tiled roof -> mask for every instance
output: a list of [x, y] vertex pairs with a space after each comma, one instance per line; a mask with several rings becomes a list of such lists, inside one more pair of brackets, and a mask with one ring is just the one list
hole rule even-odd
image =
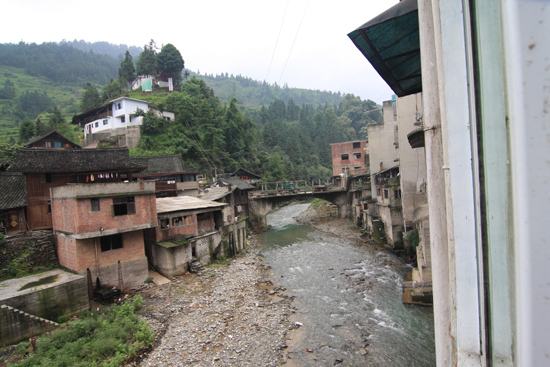
[[65, 136], [54, 130], [40, 136], [30, 139], [26, 144], [25, 142], [25, 147], [28, 147], [37, 142], [43, 139], [47, 138], [51, 136], [56, 137], [60, 140], [70, 143], [73, 147], [80, 148], [80, 146], [69, 139], [65, 137]]
[[252, 190], [256, 188], [254, 186], [249, 184], [245, 181], [237, 177], [227, 177], [225, 178], [219, 179], [223, 184], [227, 185], [231, 185], [236, 187], [241, 190]]
[[128, 148], [83, 149], [71, 149], [25, 148], [19, 149], [15, 161], [8, 169], [9, 172], [40, 173], [81, 172], [114, 171], [133, 171], [138, 172], [146, 168], [133, 162], [129, 157]]
[[21, 207], [26, 205], [26, 199], [25, 176], [20, 173], [14, 173], [0, 172], [0, 210], [4, 210]]
[[239, 169], [230, 175], [230, 177], [240, 176], [244, 175], [249, 177], [252, 179], [261, 179], [261, 176], [249, 171], [239, 168]]
[[209, 209], [216, 208], [220, 209], [227, 204], [225, 204], [212, 201], [198, 199], [198, 198], [187, 196], [178, 196], [180, 197], [175, 197], [157, 198], [156, 200], [157, 214], [172, 212], [187, 210]]
[[162, 156], [132, 157], [132, 161], [142, 166], [146, 166], [146, 169], [138, 174], [137, 177], [157, 175], [161, 175], [183, 173], [198, 173], [197, 170], [190, 168], [184, 166], [181, 155], [166, 155]]

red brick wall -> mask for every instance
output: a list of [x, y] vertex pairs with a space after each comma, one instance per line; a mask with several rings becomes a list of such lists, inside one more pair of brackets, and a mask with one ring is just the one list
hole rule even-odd
[[[354, 174], [354, 167], [361, 167], [366, 170], [367, 166], [365, 163], [365, 154], [366, 141], [362, 140], [360, 141], [353, 141], [340, 143], [331, 144], [333, 172], [333, 176], [337, 176], [341, 174], [343, 167], [349, 167], [350, 174]], [[353, 143], [360, 142], [360, 148], [353, 148]], [[361, 153], [361, 157], [358, 159], [356, 159], [353, 153]], [[342, 154], [348, 154], [348, 160], [342, 160]]]
[[69, 269], [76, 270], [78, 266], [77, 261], [77, 250], [75, 240], [58, 234], [56, 237], [56, 241], [57, 255], [59, 263], [63, 266]]
[[[183, 224], [182, 226], [176, 227], [172, 227], [164, 229], [161, 228], [160, 219], [158, 225], [156, 228], [156, 241], [159, 242], [166, 239], [182, 236], [194, 235], [198, 234], [198, 224], [196, 215], [192, 215], [192, 223], [188, 225]], [[180, 216], [179, 214], [176, 216]]]
[[91, 199], [52, 199], [52, 217], [54, 230], [80, 234], [99, 231], [101, 227], [105, 230], [124, 228], [156, 222], [156, 200], [154, 194], [149, 195], [139, 195], [133, 196], [136, 214], [132, 214], [117, 216], [112, 216], [112, 212], [113, 198], [100, 198], [100, 211], [92, 212]]
[[[99, 261], [99, 268], [130, 260], [141, 258], [145, 256], [144, 242], [143, 237], [143, 230], [123, 233], [123, 248], [102, 252], [101, 249], [99, 237], [80, 240], [76, 240], [62, 236], [57, 235], [57, 249], [59, 261], [61, 265], [78, 272], [84, 271], [88, 268], [95, 269]], [[97, 248], [97, 259], [96, 256], [96, 246]]]

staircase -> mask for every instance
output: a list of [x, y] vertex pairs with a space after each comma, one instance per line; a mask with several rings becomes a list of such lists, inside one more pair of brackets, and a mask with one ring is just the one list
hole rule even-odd
[[38, 335], [49, 331], [60, 325], [52, 321], [36, 316], [30, 314], [16, 308], [6, 305], [0, 305], [0, 338], [2, 346], [10, 345], [37, 335]]

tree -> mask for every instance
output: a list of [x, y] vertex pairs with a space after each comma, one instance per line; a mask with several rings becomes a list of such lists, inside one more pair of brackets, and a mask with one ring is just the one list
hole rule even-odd
[[180, 53], [175, 46], [169, 43], [163, 46], [160, 52], [157, 57], [158, 69], [161, 72], [172, 74], [173, 78], [174, 86], [179, 89], [182, 80], [181, 73], [184, 66], [184, 61]]
[[145, 45], [142, 54], [141, 52], [136, 61], [136, 70], [138, 75], [153, 75], [153, 76], [157, 74], [157, 58], [156, 45], [152, 38], [148, 45]]
[[104, 85], [101, 90], [101, 98], [103, 102], [111, 100], [119, 97], [122, 95], [120, 82], [119, 79], [111, 80], [112, 81], [108, 84]]
[[35, 123], [29, 119], [27, 118], [20, 123], [19, 128], [19, 140], [21, 143], [25, 143], [36, 135], [36, 130]]
[[0, 140], [0, 162], [5, 163], [12, 164], [15, 159], [17, 154], [17, 150], [22, 147], [22, 146], [18, 144], [14, 144], [13, 142], [8, 140], [7, 138], [4, 138]]
[[11, 99], [15, 98], [15, 86], [13, 82], [8, 79], [7, 78], [4, 84], [4, 88], [0, 90], [0, 99]]
[[125, 83], [127, 87], [126, 89], [128, 90], [128, 84], [132, 82], [134, 80], [135, 76], [135, 69], [132, 57], [129, 52], [128, 49], [125, 53], [125, 55], [124, 60], [121, 62], [119, 70], [119, 79]]
[[101, 101], [98, 90], [89, 83], [86, 84], [85, 90], [82, 96], [79, 107], [81, 112], [85, 112], [101, 106]]

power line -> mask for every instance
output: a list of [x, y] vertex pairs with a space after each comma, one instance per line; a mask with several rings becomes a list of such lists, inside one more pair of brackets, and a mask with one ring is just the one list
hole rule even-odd
[[290, 50], [282, 72], [279, 80], [279, 84], [280, 84], [288, 62], [300, 30], [307, 11], [309, 4], [309, 0], [308, 1], [304, 10], [300, 23], [295, 36]]
[[271, 68], [272, 64], [276, 51], [280, 37], [281, 33], [284, 23], [286, 16], [287, 11], [289, 3], [290, 0], [287, 0], [287, 2], [284, 13], [283, 17], [279, 31], [275, 46], [273, 51], [272, 56], [267, 73], [265, 79], [264, 77], [264, 81], [267, 81]]

